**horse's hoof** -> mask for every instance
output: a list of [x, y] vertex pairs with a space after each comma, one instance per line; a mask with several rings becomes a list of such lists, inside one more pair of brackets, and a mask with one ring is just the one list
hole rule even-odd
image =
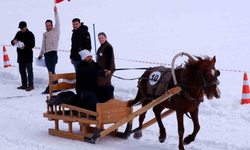
[[135, 132], [133, 136], [135, 139], [140, 139], [142, 136], [142, 130], [139, 130]]
[[121, 138], [126, 139], [131, 135], [129, 134], [123, 134], [122, 133]]
[[187, 145], [194, 141], [195, 140], [191, 138], [191, 135], [188, 135], [184, 140], [184, 145]]
[[159, 142], [162, 143], [167, 139], [165, 138], [160, 138], [159, 136]]
[[179, 150], [185, 150], [184, 147], [183, 148], [179, 148]]
[[163, 143], [166, 139], [166, 132], [164, 131], [165, 132], [160, 132], [159, 141], [161, 143]]

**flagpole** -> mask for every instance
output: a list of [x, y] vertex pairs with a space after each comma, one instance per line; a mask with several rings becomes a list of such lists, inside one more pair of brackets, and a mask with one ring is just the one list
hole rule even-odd
[[95, 29], [95, 24], [93, 24], [93, 28], [94, 36], [94, 41], [95, 49], [96, 59], [96, 63], [97, 61], [97, 57], [96, 46], [96, 42]]

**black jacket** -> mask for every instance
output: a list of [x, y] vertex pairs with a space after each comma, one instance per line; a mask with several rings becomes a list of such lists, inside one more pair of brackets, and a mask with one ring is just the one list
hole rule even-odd
[[81, 60], [81, 58], [79, 54], [77, 53], [81, 50], [87, 49], [87, 50], [91, 51], [91, 42], [90, 35], [88, 31], [88, 27], [82, 24], [77, 30], [73, 30], [71, 41], [72, 42], [71, 49], [70, 59], [74, 59], [72, 60], [77, 61]]
[[29, 63], [33, 62], [33, 52], [32, 48], [34, 48], [35, 44], [35, 38], [32, 32], [27, 29], [23, 34], [21, 31], [18, 31], [14, 38], [11, 42], [12, 45], [14, 45], [13, 40], [16, 39], [19, 41], [23, 42], [25, 46], [24, 45], [24, 49], [17, 48], [17, 55], [18, 53], [17, 62], [20, 63]]
[[105, 76], [105, 72], [103, 68], [97, 63], [93, 61], [92, 63], [87, 62], [83, 61], [81, 61], [77, 68], [76, 75], [76, 90], [78, 94], [79, 92], [79, 90], [84, 89], [89, 90], [93, 90], [99, 87], [98, 80], [98, 76]]

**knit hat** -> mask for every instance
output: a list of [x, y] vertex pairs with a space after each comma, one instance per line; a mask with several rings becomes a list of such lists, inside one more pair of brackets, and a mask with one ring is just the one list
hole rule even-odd
[[81, 57], [81, 58], [83, 61], [86, 57], [91, 56], [92, 56], [91, 52], [88, 50], [81, 50], [79, 53]]

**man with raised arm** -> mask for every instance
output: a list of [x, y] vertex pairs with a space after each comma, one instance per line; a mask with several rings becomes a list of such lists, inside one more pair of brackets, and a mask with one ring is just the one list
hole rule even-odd
[[[60, 23], [58, 14], [56, 5], [54, 8], [55, 16], [55, 27], [53, 27], [53, 25], [52, 20], [46, 20], [45, 24], [46, 28], [46, 32], [43, 34], [43, 38], [41, 50], [38, 59], [41, 59], [43, 56], [44, 54], [45, 58], [45, 61], [48, 72], [52, 72], [52, 74], [55, 74], [55, 69], [58, 59], [57, 53], [60, 34]], [[43, 94], [49, 94], [49, 85], [44, 92], [41, 93]], [[56, 81], [52, 83], [57, 85], [58, 81]]]

